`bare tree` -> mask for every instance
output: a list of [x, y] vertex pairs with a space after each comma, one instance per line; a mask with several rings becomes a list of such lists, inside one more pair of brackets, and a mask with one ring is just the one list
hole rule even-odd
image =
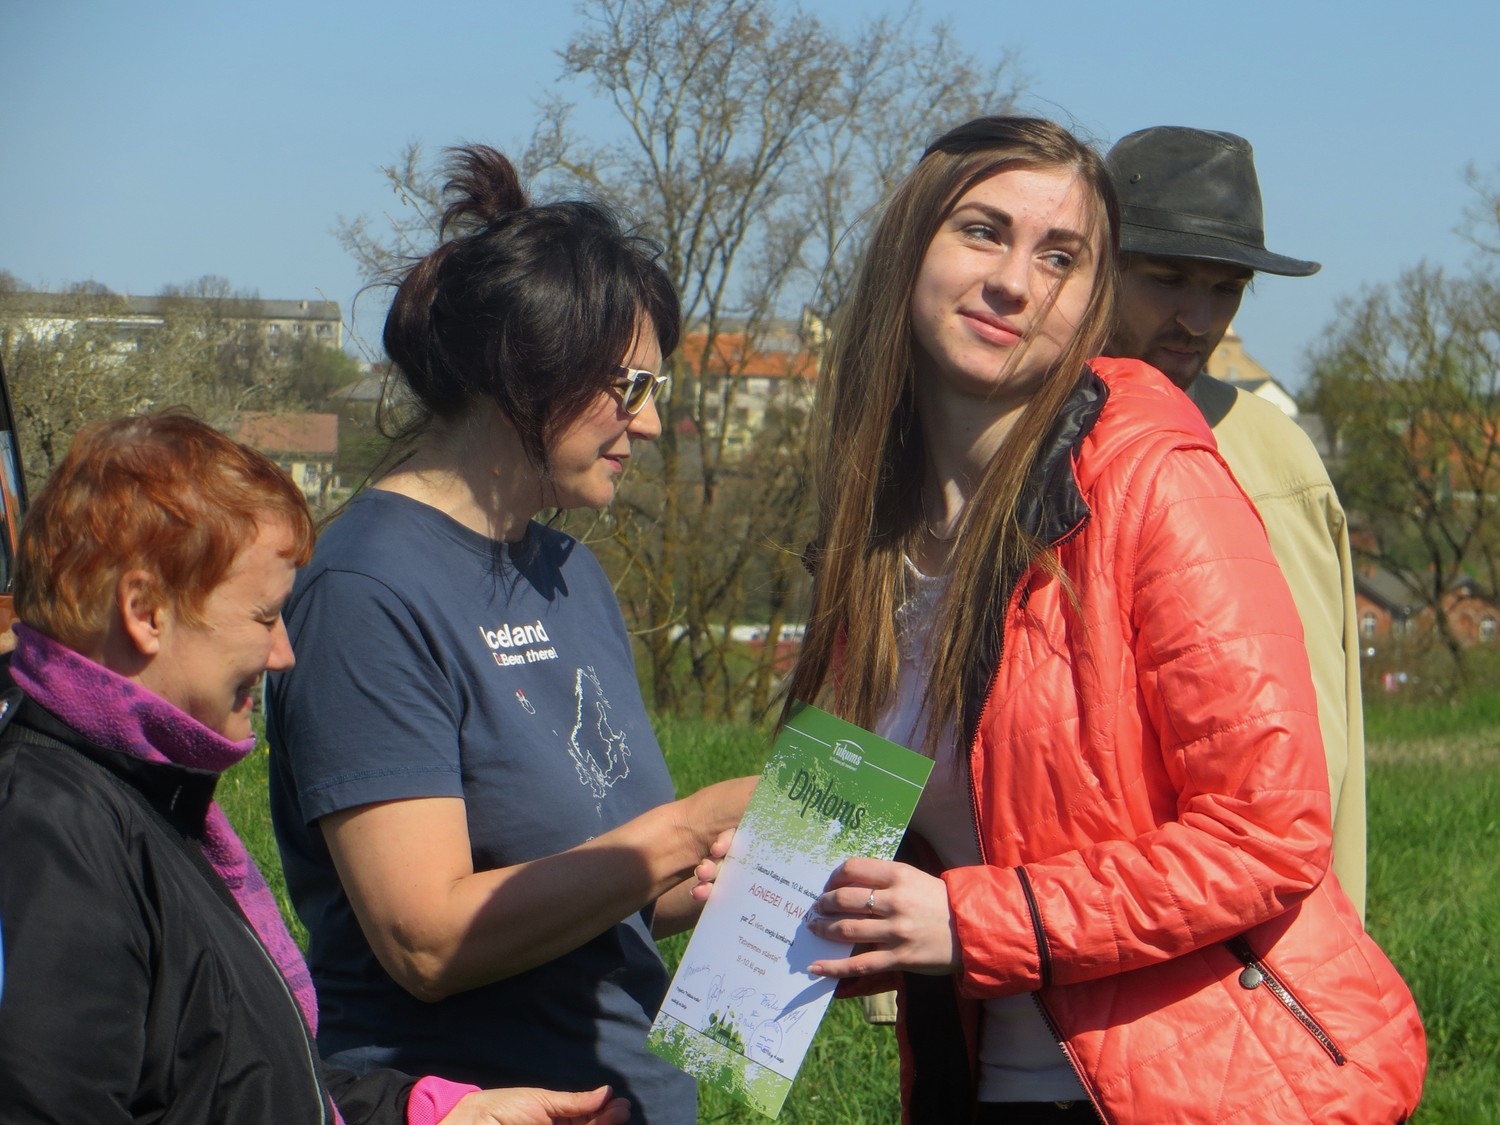
[[76, 429], [89, 421], [172, 405], [188, 405], [216, 427], [231, 428], [240, 411], [297, 408], [297, 377], [305, 358], [293, 349], [280, 354], [266, 341], [259, 298], [233, 291], [221, 278], [206, 278], [182, 287], [170, 287], [145, 310], [93, 282], [71, 287], [63, 294], [0, 290], [0, 349], [11, 385], [13, 405], [29, 486], [36, 489], [66, 453]]
[[1465, 179], [1474, 194], [1459, 228], [1459, 233], [1485, 254], [1500, 258], [1500, 166], [1486, 174], [1475, 165], [1470, 165], [1466, 172]]
[[[807, 396], [787, 395], [744, 447], [735, 418], [749, 372], [786, 321], [804, 320], [806, 349], [820, 355], [829, 314], [844, 298], [852, 267], [864, 245], [862, 222], [933, 134], [976, 113], [1007, 111], [1016, 93], [1010, 58], [985, 66], [958, 50], [947, 27], [920, 28], [915, 12], [871, 22], [847, 37], [794, 8], [764, 0], [584, 0], [580, 29], [561, 53], [562, 72], [612, 108], [621, 132], [610, 142], [577, 134], [567, 101], [546, 98], [520, 165], [549, 194], [585, 193], [627, 209], [663, 248], [663, 262], [680, 290], [687, 329], [683, 345], [668, 362], [677, 389], [662, 411], [665, 432], [624, 484], [614, 510], [589, 536], [615, 578], [640, 642], [654, 708], [717, 715], [766, 709], [775, 683], [775, 640], [804, 588], [799, 556], [812, 524], [805, 458]], [[411, 250], [431, 246], [440, 185], [418, 149], [410, 148], [383, 173], [408, 209], [391, 221], [387, 238], [367, 218], [341, 222], [341, 239], [372, 277]], [[731, 641], [731, 627], [746, 617], [769, 625], [769, 642], [753, 662]]]
[[1367, 522], [1371, 535], [1357, 543], [1356, 553], [1395, 574], [1427, 609], [1461, 679], [1466, 671], [1465, 653], [1446, 612], [1453, 591], [1464, 579], [1477, 579], [1492, 597], [1500, 587], [1500, 297], [1496, 281], [1479, 273], [1455, 277], [1426, 265], [1405, 272], [1394, 285], [1378, 287], [1343, 305], [1337, 319], [1313, 353], [1312, 398], [1327, 424], [1335, 431], [1340, 456], [1335, 477], [1346, 506]]
[[339, 217], [335, 230], [339, 242], [356, 261], [367, 281], [376, 282], [387, 279], [405, 263], [426, 253], [436, 244], [442, 209], [441, 190], [442, 180], [428, 164], [423, 149], [413, 141], [407, 145], [393, 164], [378, 169], [397, 200], [397, 208], [383, 213], [378, 221], [369, 216]]
[[87, 421], [130, 408], [135, 396], [118, 383], [119, 356], [106, 317], [123, 304], [118, 298], [81, 293], [54, 296], [54, 308], [46, 319], [25, 293], [0, 296], [0, 346], [9, 378], [24, 468], [30, 488], [34, 490], [66, 452], [76, 429]]

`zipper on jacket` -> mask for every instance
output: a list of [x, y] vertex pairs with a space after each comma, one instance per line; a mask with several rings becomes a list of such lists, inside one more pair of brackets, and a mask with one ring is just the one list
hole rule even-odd
[[1029, 995], [1064, 1059], [1068, 1062], [1086, 1095], [1096, 1116], [1101, 1123], [1106, 1123], [1110, 1120], [1103, 1110], [1101, 1101], [1095, 1095], [1077, 1062], [1065, 1042], [1038, 992], [1031, 992]]
[[[1015, 870], [1028, 906], [1040, 958], [1040, 975], [1043, 989], [1052, 983], [1052, 963], [1033, 888], [1024, 867], [1018, 866]], [[1042, 999], [1039, 990], [1031, 993], [1031, 997], [1048, 1030], [1061, 1053], [1073, 1070], [1100, 1120], [1106, 1121], [1099, 1101], [1090, 1090], [1081, 1070], [1069, 1051]]]
[[257, 935], [247, 922], [242, 921], [245, 932], [271, 970], [281, 989], [296, 1015], [298, 1024], [303, 1028], [303, 1039], [313, 1088], [320, 1110], [319, 1125], [329, 1125], [328, 1109], [331, 1096], [326, 1093], [318, 1076], [316, 1050], [300, 1006], [276, 963]]
[[[964, 732], [969, 750], [967, 781], [974, 838], [981, 864], [989, 863], [980, 827], [980, 814], [974, 777], [973, 763], [977, 753], [978, 735], [997, 681], [1005, 650], [1005, 623], [1011, 612], [1012, 604], [1017, 610], [1025, 608], [1030, 598], [1032, 578], [1037, 570], [1034, 562], [1027, 566], [1018, 577], [1001, 618], [1001, 633], [994, 664], [987, 679], [983, 703], [972, 725]], [[1086, 517], [1046, 546], [1045, 550], [1056, 551], [1081, 533], [1088, 521]], [[1024, 882], [1035, 925], [1040, 925], [1039, 916], [1029, 885]]]
[[1032, 568], [1028, 567], [1019, 578], [1008, 599], [1001, 616], [1001, 631], [994, 664], [987, 678], [983, 702], [972, 724], [965, 731], [965, 744], [969, 747], [966, 778], [970, 804], [972, 829], [978, 855], [982, 864], [989, 863], [980, 827], [980, 813], [974, 776], [974, 760], [977, 754], [978, 735], [997, 681], [1005, 650], [1005, 621], [1010, 615], [1012, 604], [1021, 605], [1020, 597], [1028, 586]]
[[[964, 731], [969, 752], [967, 785], [969, 793], [974, 836], [980, 863], [988, 863], [980, 826], [979, 808], [974, 780], [973, 761], [976, 754], [978, 734], [999, 674], [1005, 651], [1005, 624], [1013, 606], [1018, 610], [1025, 608], [1031, 597], [1031, 581], [1037, 569], [1035, 562], [1031, 562], [1019, 574], [1001, 616], [1001, 632], [994, 663], [986, 682], [984, 701], [971, 726]], [[1070, 528], [1046, 545], [1045, 551], [1057, 551], [1080, 534], [1091, 518], [1086, 514]]]
[[1238, 977], [1239, 986], [1248, 990], [1264, 986], [1316, 1040], [1337, 1066], [1346, 1065], [1346, 1058], [1331, 1038], [1274, 972], [1265, 961], [1258, 957], [1246, 939], [1242, 935], [1224, 943], [1245, 967]]
[[[984, 712], [998, 676], [1004, 653], [1004, 632], [1002, 627], [1001, 640], [986, 688], [986, 704], [981, 710], [971, 730], [966, 732], [970, 753], [968, 784], [974, 835], [981, 863], [988, 863], [979, 824], [979, 809], [972, 765], [977, 747], [978, 732], [983, 723]], [[1040, 1016], [1062, 1055], [1074, 1072], [1100, 1123], [1109, 1122], [1100, 1100], [1093, 1091], [1041, 998], [1039, 991], [1032, 991], [1030, 996]], [[1033, 888], [1023, 866], [1018, 865], [1015, 870], [1028, 906], [1039, 953], [1042, 987], [1050, 986], [1052, 971], [1051, 959]], [[1024, 571], [1012, 596], [1018, 609], [1024, 609], [1030, 598], [1032, 566]], [[1077, 524], [1046, 549], [1056, 550], [1080, 533], [1087, 519]], [[1001, 622], [1009, 616], [1009, 604]]]

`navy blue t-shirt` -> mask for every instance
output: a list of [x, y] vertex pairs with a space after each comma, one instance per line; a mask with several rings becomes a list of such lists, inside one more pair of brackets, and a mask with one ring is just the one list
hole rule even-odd
[[311, 562], [299, 575], [285, 614], [297, 664], [269, 680], [268, 699], [272, 814], [292, 899], [310, 934], [309, 960], [320, 1004], [319, 1045], [329, 1060], [361, 1069], [383, 1065], [475, 1083], [587, 1090], [607, 1082], [636, 1103], [638, 1121], [690, 1124], [696, 1120], [695, 1082], [645, 1049], [646, 1034], [668, 983], [644, 912], [627, 918], [574, 951], [527, 972], [428, 1005], [410, 996], [379, 966], [344, 895], [316, 819], [327, 814], [378, 801], [439, 796], [463, 797], [476, 871], [556, 855], [673, 798], [672, 784], [641, 699], [629, 641], [611, 585], [590, 552], [570, 536], [532, 522], [523, 540], [510, 546], [478, 535], [427, 504], [375, 489], [357, 497], [321, 537]]

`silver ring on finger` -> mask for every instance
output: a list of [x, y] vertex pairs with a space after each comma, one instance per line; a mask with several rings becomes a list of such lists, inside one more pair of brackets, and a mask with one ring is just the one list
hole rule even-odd
[[875, 895], [875, 889], [871, 888], [868, 894], [865, 905], [868, 913], [872, 916], [876, 914]]

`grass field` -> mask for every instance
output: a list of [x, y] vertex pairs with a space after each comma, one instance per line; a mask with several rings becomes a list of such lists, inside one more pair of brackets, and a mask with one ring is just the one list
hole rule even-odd
[[[1500, 1125], [1500, 956], [1494, 951], [1500, 926], [1500, 746], [1499, 696], [1459, 708], [1442, 705], [1402, 709], [1373, 700], [1369, 713], [1370, 930], [1399, 968], [1414, 991], [1427, 1028], [1431, 1066], [1418, 1125]], [[856, 1004], [835, 1001], [779, 1119], [794, 1125], [878, 1125], [899, 1120], [894, 1039], [891, 1029], [865, 1025]], [[680, 791], [686, 792], [714, 780], [758, 770], [769, 748], [764, 735], [748, 728], [670, 721], [657, 728]], [[226, 776], [219, 789], [222, 802], [286, 905], [266, 808], [265, 754], [259, 751]], [[700, 1122], [757, 1124], [767, 1119], [709, 1090], [700, 1102]], [[665, 943], [664, 953], [674, 964], [684, 938]]]
[[1416, 1119], [1419, 1123], [1500, 1123], [1500, 957], [1495, 950], [1500, 930], [1500, 742], [1500, 726], [1432, 738], [1418, 737], [1373, 742], [1369, 749], [1370, 880], [1367, 928], [1397, 965], [1416, 996], [1428, 1036], [1430, 1069], [1422, 1107]]

